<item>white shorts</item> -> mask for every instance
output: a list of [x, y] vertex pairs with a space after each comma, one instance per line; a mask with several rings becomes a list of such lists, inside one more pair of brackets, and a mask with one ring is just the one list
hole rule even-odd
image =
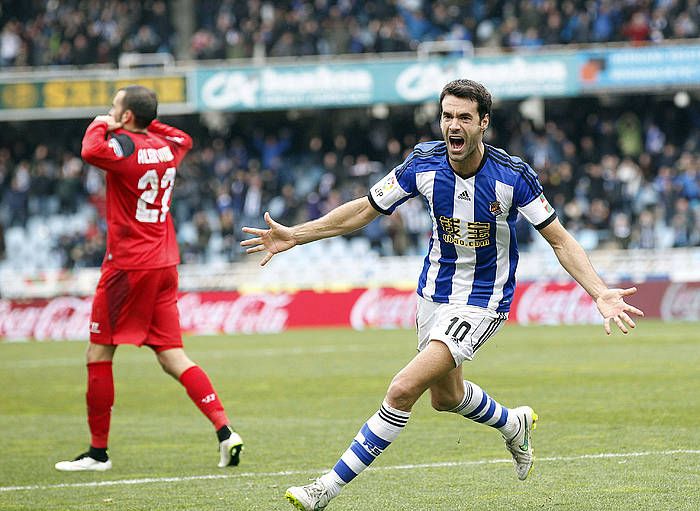
[[419, 296], [417, 310], [418, 351], [425, 349], [431, 340], [438, 340], [444, 343], [449, 349], [458, 367], [466, 360], [472, 360], [475, 353], [483, 344], [499, 330], [508, 318], [508, 314], [474, 306], [437, 303], [425, 299]]

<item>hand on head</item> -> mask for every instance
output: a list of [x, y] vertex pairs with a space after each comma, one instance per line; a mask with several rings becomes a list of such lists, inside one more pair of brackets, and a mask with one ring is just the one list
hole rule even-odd
[[123, 127], [123, 123], [117, 121], [110, 115], [99, 115], [95, 117], [94, 121], [99, 121], [107, 123], [107, 131], [113, 131], [119, 129]]

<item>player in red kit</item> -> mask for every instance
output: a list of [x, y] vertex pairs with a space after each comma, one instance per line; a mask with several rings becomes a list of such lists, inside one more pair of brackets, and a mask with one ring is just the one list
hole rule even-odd
[[105, 471], [112, 467], [107, 451], [111, 411], [114, 400], [112, 361], [117, 347], [122, 344], [145, 345], [153, 350], [164, 371], [177, 379], [185, 388], [190, 398], [214, 425], [220, 445], [219, 467], [238, 465], [243, 444], [240, 436], [232, 430], [222, 404], [206, 373], [187, 356], [183, 348], [177, 305], [178, 275], [176, 265], [180, 262], [175, 230], [169, 210], [177, 166], [192, 146], [192, 139], [185, 132], [157, 121], [157, 96], [152, 90], [139, 86], [130, 86], [116, 92], [109, 115], [98, 115], [84, 134], [81, 155], [86, 162], [106, 171], [107, 189], [107, 249], [93, 303], [90, 325], [90, 341], [87, 351], [87, 413], [91, 439], [89, 450], [71, 461], [61, 461], [54, 466], [60, 471]]

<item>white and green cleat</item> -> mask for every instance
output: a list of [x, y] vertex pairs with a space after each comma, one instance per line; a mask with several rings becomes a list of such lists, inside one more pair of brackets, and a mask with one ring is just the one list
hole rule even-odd
[[516, 415], [518, 422], [518, 429], [513, 438], [509, 439], [504, 438], [506, 447], [512, 455], [516, 473], [519, 480], [526, 480], [532, 470], [534, 462], [534, 451], [532, 439], [532, 432], [536, 427], [538, 416], [529, 406], [522, 406], [510, 410], [509, 413]]
[[221, 442], [219, 446], [220, 456], [220, 460], [218, 464], [219, 469], [229, 466], [238, 466], [240, 462], [240, 455], [243, 448], [243, 442], [241, 438], [237, 433], [232, 431], [231, 435], [228, 439]]
[[285, 497], [295, 508], [301, 511], [320, 511], [326, 508], [329, 502], [333, 497], [323, 483], [318, 479], [312, 483], [304, 486], [288, 488], [286, 492]]

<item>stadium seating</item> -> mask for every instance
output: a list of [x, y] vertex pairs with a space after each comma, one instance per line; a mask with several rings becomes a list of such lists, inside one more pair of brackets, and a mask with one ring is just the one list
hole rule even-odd
[[[104, 0], [92, 2], [87, 10], [81, 10], [78, 0], [65, 0], [58, 2], [13, 2], [0, 13], [1, 41], [0, 66], [116, 65], [122, 53], [172, 52], [177, 58], [210, 59], [355, 54], [395, 52], [414, 50], [424, 41], [465, 40], [478, 49], [530, 50], [546, 45], [622, 42], [637, 44], [674, 39], [696, 38], [700, 33], [700, 12], [695, 2], [628, 2], [565, 0], [546, 2], [525, 2], [513, 0], [461, 2], [410, 0], [391, 2], [329, 1], [223, 2], [212, 0], [185, 2], [162, 0], [151, 2]], [[192, 26], [175, 23], [183, 18], [196, 20]]]
[[[99, 0], [78, 16], [79, 2], [12, 2], [0, 13], [2, 72], [48, 65], [115, 65], [122, 52], [172, 52], [179, 60], [222, 57], [291, 56], [414, 50], [420, 42], [458, 38], [472, 40], [477, 52], [556, 44], [679, 39], [698, 36], [700, 13], [694, 3], [605, 2], [425, 2], [410, 0], [395, 2], [198, 2], [190, 31], [173, 23], [188, 2]], [[532, 163], [560, 217], [586, 248], [668, 248], [700, 245], [700, 124], [696, 99], [678, 107], [665, 95], [615, 99], [581, 98], [548, 100], [544, 124], [523, 117], [514, 102], [497, 104], [486, 140]], [[388, 117], [375, 118], [371, 111], [351, 114], [358, 122], [337, 125], [328, 119], [350, 117], [349, 111], [319, 110], [315, 115], [294, 119], [272, 112], [241, 113], [231, 120], [225, 138], [194, 116], [175, 117], [172, 122], [194, 135], [196, 146], [178, 170], [179, 178], [173, 196], [173, 210], [184, 262], [217, 264], [241, 260], [241, 225], [261, 225], [263, 211], [269, 210], [284, 224], [316, 218], [339, 203], [364, 194], [369, 186], [400, 161], [416, 142], [439, 137], [435, 123], [415, 115], [417, 107], [390, 107]], [[5, 258], [0, 267], [26, 271], [43, 268], [69, 268], [99, 265], [104, 248], [103, 176], [84, 164], [78, 177], [73, 173], [86, 120], [55, 125], [49, 120], [25, 128], [0, 132], [0, 225], [5, 231]], [[416, 255], [422, 253], [430, 226], [418, 203], [407, 203], [392, 217], [379, 219], [356, 236], [295, 253], [292, 257], [312, 259], [331, 254]], [[522, 249], [536, 249], [541, 241], [524, 222], [517, 229]], [[88, 34], [90, 52], [81, 52], [78, 33]], [[332, 31], [341, 25], [348, 29], [342, 39]], [[50, 49], [42, 46], [59, 36], [61, 43]], [[369, 174], [354, 172], [357, 162], [370, 170]]]

